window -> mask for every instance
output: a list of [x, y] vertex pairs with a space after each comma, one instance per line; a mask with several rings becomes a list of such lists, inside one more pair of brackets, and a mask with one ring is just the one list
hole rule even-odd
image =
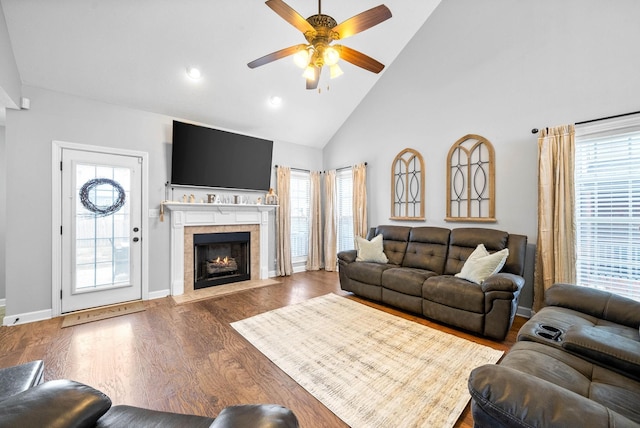
[[353, 216], [352, 202], [353, 198], [353, 170], [349, 168], [337, 171], [336, 176], [336, 200], [337, 205], [336, 209], [337, 217], [337, 251], [342, 251], [354, 249]]
[[575, 190], [576, 194], [576, 246], [577, 255], [576, 272], [578, 284], [613, 292], [640, 301], [640, 167], [640, 119], [627, 119], [604, 124], [576, 126]]
[[291, 170], [290, 192], [291, 216], [291, 256], [293, 262], [297, 262], [304, 261], [308, 255], [310, 221], [310, 176], [308, 172]]

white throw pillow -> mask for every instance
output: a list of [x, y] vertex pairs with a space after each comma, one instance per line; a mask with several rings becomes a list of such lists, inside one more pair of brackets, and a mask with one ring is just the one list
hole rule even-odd
[[383, 235], [377, 235], [369, 241], [356, 235], [356, 244], [357, 254], [356, 261], [374, 262], [381, 263], [387, 263], [388, 259], [383, 251]]
[[508, 249], [504, 249], [490, 255], [483, 244], [479, 244], [474, 251], [465, 262], [460, 273], [455, 274], [456, 277], [462, 278], [475, 283], [480, 284], [488, 277], [500, 271], [504, 265], [509, 254]]

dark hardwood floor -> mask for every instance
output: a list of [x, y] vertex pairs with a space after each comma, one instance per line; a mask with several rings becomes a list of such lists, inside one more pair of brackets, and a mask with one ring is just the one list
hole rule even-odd
[[[337, 273], [319, 272], [299, 273], [282, 279], [282, 283], [208, 300], [178, 305], [169, 297], [146, 302], [146, 311], [62, 329], [62, 318], [10, 327], [0, 327], [0, 368], [40, 359], [45, 361], [45, 380], [65, 378], [88, 384], [106, 393], [115, 404], [125, 404], [160, 410], [214, 416], [225, 406], [247, 403], [278, 403], [291, 408], [299, 419], [302, 427], [347, 427], [344, 423], [254, 348], [230, 326], [231, 322], [328, 293], [349, 294], [340, 290]], [[507, 352], [515, 341], [516, 332], [525, 320], [518, 317], [505, 341], [498, 342], [459, 331], [422, 318], [354, 297], [349, 297], [398, 316]], [[455, 426], [472, 428], [473, 422], [468, 405]]]

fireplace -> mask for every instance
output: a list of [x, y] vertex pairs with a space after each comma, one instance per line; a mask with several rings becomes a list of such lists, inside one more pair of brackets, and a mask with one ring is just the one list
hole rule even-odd
[[194, 289], [199, 289], [224, 284], [242, 281], [251, 279], [250, 242], [251, 232], [229, 232], [227, 233], [202, 233], [193, 235], [194, 255]]
[[233, 204], [229, 205], [221, 204], [195, 203], [165, 202], [163, 206], [170, 211], [171, 246], [170, 244], [171, 275], [170, 294], [176, 296], [194, 291], [195, 266], [193, 236], [197, 234], [209, 233], [250, 232], [250, 270], [251, 280], [267, 279], [269, 272], [269, 227], [270, 223], [269, 214], [278, 208], [274, 205]]

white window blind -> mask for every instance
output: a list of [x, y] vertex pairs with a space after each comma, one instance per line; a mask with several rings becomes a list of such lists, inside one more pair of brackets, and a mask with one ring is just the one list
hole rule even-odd
[[[640, 301], [640, 127], [616, 127], [614, 123], [603, 127], [576, 127], [576, 145], [575, 168], [577, 264], [576, 269], [578, 284], [612, 292]], [[629, 120], [625, 119], [625, 124], [629, 126]]]
[[292, 261], [297, 262], [305, 260], [308, 254], [310, 219], [310, 175], [308, 172], [292, 170], [290, 179], [291, 233], [291, 253]]
[[353, 218], [352, 199], [353, 201], [353, 172], [351, 168], [336, 171], [336, 195], [337, 205], [336, 209], [337, 215], [337, 241], [338, 251], [342, 251], [354, 249]]

